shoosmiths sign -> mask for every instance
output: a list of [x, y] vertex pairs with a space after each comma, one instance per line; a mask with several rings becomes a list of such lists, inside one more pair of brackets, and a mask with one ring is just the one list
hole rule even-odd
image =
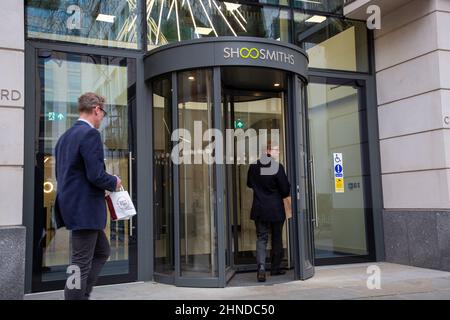
[[193, 40], [182, 43], [175, 43], [160, 47], [151, 51], [145, 59], [145, 75], [147, 79], [169, 72], [180, 70], [217, 66], [218, 67], [236, 66], [241, 67], [256, 67], [276, 69], [294, 73], [306, 80], [307, 76], [308, 57], [305, 52], [297, 46], [275, 40], [246, 37], [222, 37], [214, 38], [212, 37]]
[[293, 54], [288, 53], [281, 50], [273, 50], [265, 48], [247, 47], [226, 47], [223, 49], [224, 59], [247, 59], [256, 60], [271, 61], [293, 65], [295, 64], [295, 59]]

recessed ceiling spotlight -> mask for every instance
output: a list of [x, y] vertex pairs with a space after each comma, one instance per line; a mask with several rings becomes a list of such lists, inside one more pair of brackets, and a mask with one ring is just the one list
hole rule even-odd
[[306, 22], [311, 23], [320, 23], [324, 22], [327, 18], [325, 16], [315, 15], [310, 18], [306, 20]]
[[114, 23], [115, 17], [115, 16], [103, 14], [98, 14], [97, 18], [95, 19], [98, 21], [100, 21], [110, 23]]
[[195, 30], [195, 32], [201, 35], [209, 35], [213, 30], [212, 28], [200, 27], [196, 27]]

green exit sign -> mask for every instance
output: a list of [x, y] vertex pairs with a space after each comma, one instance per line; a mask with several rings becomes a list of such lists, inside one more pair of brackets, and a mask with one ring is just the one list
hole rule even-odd
[[236, 119], [238, 120], [235, 120], [235, 128], [238, 129], [243, 129], [245, 126], [244, 122], [240, 119]]
[[47, 120], [50, 121], [61, 121], [65, 119], [65, 115], [61, 113], [55, 112], [48, 112], [47, 116]]

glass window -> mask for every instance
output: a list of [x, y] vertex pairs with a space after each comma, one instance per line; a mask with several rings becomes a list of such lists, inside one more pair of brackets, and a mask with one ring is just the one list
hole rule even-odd
[[188, 40], [205, 37], [230, 36], [250, 36], [274, 39], [289, 42], [289, 10], [280, 8], [257, 5], [245, 5], [215, 0], [195, 0], [174, 1], [154, 0], [147, 6], [148, 28], [148, 37], [149, 49], [155, 46], [177, 41]]
[[37, 0], [26, 0], [26, 29], [27, 37], [80, 43], [103, 46], [137, 49], [141, 47], [140, 41], [138, 41], [139, 27], [137, 16], [140, 0], [110, 0], [106, 1], [96, 0], [80, 0], [76, 1], [72, 0], [49, 1]]
[[[124, 187], [133, 196], [130, 176], [131, 126], [129, 126], [132, 105], [135, 100], [134, 85], [135, 81], [133, 60], [124, 58], [113, 58], [102, 56], [82, 55], [44, 50], [40, 50], [38, 69], [40, 88], [39, 133], [35, 177], [36, 185], [35, 192], [34, 247], [34, 270], [39, 282], [67, 279], [66, 268], [70, 261], [70, 242], [69, 231], [64, 228], [55, 229], [54, 210], [56, 194], [58, 188], [55, 175], [55, 167], [54, 148], [60, 136], [71, 127], [79, 117], [77, 109], [77, 99], [83, 93], [91, 91], [107, 98], [105, 108], [107, 115], [99, 128], [104, 144], [105, 165], [108, 173], [120, 176]], [[102, 275], [130, 275], [134, 254], [135, 238], [131, 237], [132, 221], [111, 221], [108, 213], [105, 232], [110, 242], [111, 248], [110, 258], [102, 271]]]
[[153, 95], [153, 143], [154, 157], [153, 161], [154, 189], [153, 193], [154, 201], [154, 230], [155, 252], [155, 272], [172, 275], [174, 270], [174, 245], [173, 222], [174, 214], [173, 207], [172, 162], [170, 156], [172, 149], [171, 132], [172, 134], [172, 98], [171, 79], [170, 75], [154, 81], [152, 85]]
[[217, 235], [214, 205], [215, 183], [215, 164], [209, 164], [204, 160], [209, 142], [202, 141], [203, 134], [206, 130], [214, 128], [212, 107], [213, 99], [212, 70], [207, 69], [182, 72], [178, 74], [178, 100], [179, 128], [186, 131], [180, 133], [180, 146], [183, 150], [182, 154], [187, 156], [191, 159], [190, 163], [183, 163], [179, 166], [180, 192], [180, 260], [182, 277], [217, 277], [218, 273], [217, 262]]
[[[263, 4], [280, 5], [289, 5], [289, 0], [247, 0], [243, 1], [243, 2], [259, 4]], [[238, 2], [240, 1], [235, 1]]]
[[[370, 207], [367, 196], [370, 192], [370, 174], [368, 162], [368, 144], [366, 126], [366, 111], [360, 102], [365, 90], [352, 81], [348, 82], [336, 82], [320, 79], [321, 83], [308, 83], [308, 109], [311, 151], [313, 156], [314, 180], [314, 201], [316, 208], [316, 225], [314, 229], [315, 255], [317, 259], [349, 256], [368, 255], [369, 251], [367, 232], [367, 223]], [[334, 153], [342, 153], [343, 191], [339, 190], [340, 186], [335, 180]]]
[[365, 22], [355, 21], [295, 12], [294, 15], [294, 43], [306, 50], [309, 56], [309, 67], [350, 71], [369, 72], [368, 53], [368, 47], [367, 28]]
[[293, 0], [293, 4], [295, 8], [300, 8], [305, 10], [309, 10], [325, 12], [332, 13], [342, 13], [344, 1], [345, 0]]

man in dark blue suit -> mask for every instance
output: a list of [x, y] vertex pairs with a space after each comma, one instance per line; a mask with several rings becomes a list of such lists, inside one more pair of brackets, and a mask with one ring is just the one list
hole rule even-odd
[[282, 231], [285, 219], [285, 213], [283, 199], [290, 195], [290, 184], [286, 175], [284, 167], [277, 161], [279, 157], [279, 147], [273, 143], [269, 143], [265, 152], [257, 162], [250, 165], [247, 178], [247, 186], [253, 190], [253, 201], [251, 211], [251, 219], [255, 221], [257, 237], [256, 248], [257, 268], [258, 266], [257, 278], [260, 283], [266, 280], [265, 270], [266, 252], [267, 244], [270, 232], [272, 235], [271, 266], [271, 275], [281, 275], [286, 273], [281, 268], [281, 264], [283, 256]]
[[80, 116], [73, 126], [60, 137], [55, 147], [57, 190], [57, 194], [55, 206], [58, 227], [64, 226], [71, 231], [71, 242], [72, 246], [71, 259], [71, 265], [79, 267], [81, 278], [72, 282], [70, 277], [66, 283], [65, 290], [65, 300], [82, 299], [88, 299], [94, 285], [102, 268], [110, 254], [110, 248], [108, 240], [104, 232], [106, 225], [106, 218], [105, 190], [114, 191], [122, 185], [119, 177], [108, 174], [105, 170], [103, 144], [98, 129], [106, 113], [103, 108], [106, 99], [89, 91], [78, 98], [78, 109]]

